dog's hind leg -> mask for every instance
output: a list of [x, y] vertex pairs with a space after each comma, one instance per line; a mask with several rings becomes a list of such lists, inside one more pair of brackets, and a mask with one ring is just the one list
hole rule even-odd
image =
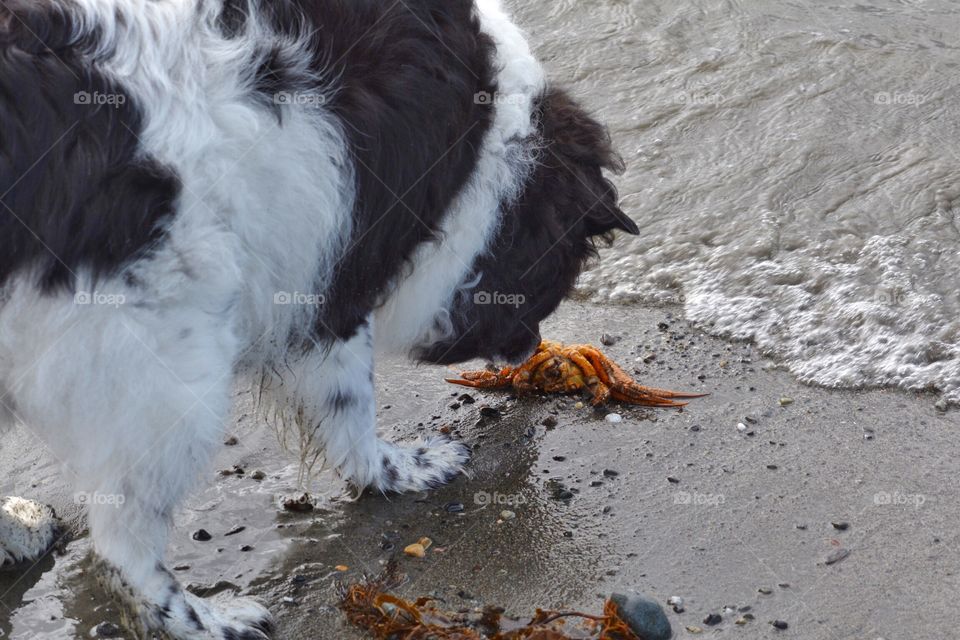
[[310, 447], [322, 456], [327, 465], [336, 468], [340, 475], [357, 489], [369, 488], [383, 493], [425, 490], [447, 483], [461, 473], [470, 453], [466, 445], [443, 438], [411, 443], [404, 446], [385, 441], [377, 436], [373, 367], [373, 324], [369, 320], [348, 340], [335, 342], [326, 349], [317, 347], [289, 364], [274, 394], [281, 407], [298, 416]]
[[14, 392], [17, 412], [58, 458], [86, 506], [94, 550], [111, 587], [126, 600], [143, 635], [156, 630], [178, 640], [265, 639], [271, 627], [269, 614], [257, 603], [241, 600], [216, 605], [186, 592], [163, 562], [175, 510], [209, 465], [223, 435], [223, 423], [229, 412], [237, 343], [226, 314], [230, 305], [210, 304], [211, 311], [166, 306], [161, 314], [151, 307], [132, 305], [115, 308], [46, 309], [34, 316], [31, 334], [19, 341], [23, 363]]

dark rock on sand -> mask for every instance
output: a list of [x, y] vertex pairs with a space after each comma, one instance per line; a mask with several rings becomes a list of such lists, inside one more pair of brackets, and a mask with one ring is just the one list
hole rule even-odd
[[95, 627], [93, 635], [96, 638], [118, 638], [121, 634], [121, 630], [116, 624], [109, 622], [103, 622]]
[[709, 626], [714, 626], [722, 622], [722, 616], [715, 613], [711, 613], [704, 618], [703, 623]]
[[621, 618], [627, 623], [637, 636], [646, 640], [669, 640], [672, 636], [672, 628], [661, 606], [655, 601], [642, 596], [634, 595], [614, 594], [611, 598]]
[[495, 407], [485, 405], [480, 408], [480, 412], [481, 416], [488, 418], [494, 419], [498, 419], [502, 417], [502, 413], [501, 410]]
[[825, 565], [833, 565], [838, 563], [844, 560], [850, 555], [850, 551], [848, 549], [840, 548], [830, 553], [825, 560]]

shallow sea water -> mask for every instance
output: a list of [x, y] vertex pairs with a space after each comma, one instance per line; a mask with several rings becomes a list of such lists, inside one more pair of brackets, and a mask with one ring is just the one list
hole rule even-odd
[[622, 238], [581, 281], [581, 293], [600, 302], [682, 304], [687, 317], [719, 336], [752, 340], [804, 381], [838, 388], [885, 385], [940, 391], [943, 402], [960, 403], [960, 152], [957, 145], [960, 104], [955, 100], [960, 44], [960, 3], [943, 0], [893, 0], [806, 2], [783, 0], [589, 0], [526, 3], [519, 11], [554, 79], [572, 79], [572, 88], [609, 126], [629, 169], [618, 181], [625, 208], [644, 230], [639, 238]]

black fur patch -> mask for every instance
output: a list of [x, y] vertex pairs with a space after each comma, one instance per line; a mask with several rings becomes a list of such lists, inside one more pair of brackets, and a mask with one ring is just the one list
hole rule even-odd
[[223, 4], [221, 12], [218, 18], [218, 25], [226, 38], [235, 38], [243, 33], [247, 25], [249, 18], [249, 9], [248, 0], [223, 0]]
[[342, 413], [358, 405], [358, 398], [354, 395], [348, 392], [338, 390], [331, 394], [327, 401], [334, 415]]
[[141, 115], [132, 98], [79, 61], [78, 51], [89, 43], [77, 40], [69, 16], [45, 3], [16, 3], [0, 9], [0, 285], [16, 272], [33, 268], [44, 290], [73, 285], [76, 272], [86, 270], [96, 278], [115, 274], [162, 239], [165, 220], [171, 217], [180, 182], [168, 169], [138, 155], [137, 133], [141, 130]]
[[450, 204], [474, 170], [482, 141], [492, 122], [492, 109], [476, 103], [476, 93], [495, 93], [492, 41], [482, 33], [471, 0], [410, 0], [396, 3], [379, 0], [277, 0], [268, 6], [277, 29], [290, 32], [305, 22], [314, 33], [315, 69], [336, 80], [336, 89], [326, 106], [342, 121], [355, 161], [358, 199], [353, 215], [353, 234], [339, 265], [317, 329], [320, 337], [348, 339], [374, 308], [382, 303], [390, 283], [405, 268], [418, 244], [437, 239], [437, 230]]
[[200, 631], [207, 630], [193, 606], [186, 604], [186, 610], [187, 616], [190, 621], [194, 626], [196, 630]]
[[616, 188], [604, 175], [604, 170], [622, 171], [622, 163], [613, 151], [608, 132], [563, 91], [550, 88], [538, 104], [542, 150], [535, 169], [520, 200], [505, 212], [503, 222], [490, 252], [476, 260], [474, 272], [483, 274], [478, 286], [459, 300], [453, 314], [456, 334], [450, 340], [430, 346], [417, 355], [425, 361], [448, 364], [479, 357], [521, 360], [532, 354], [540, 340], [539, 325], [569, 293], [587, 260], [596, 255], [596, 239], [610, 243], [614, 228], [634, 234], [639, 232], [634, 222], [619, 208]]
[[399, 471], [395, 465], [390, 461], [389, 457], [385, 456], [382, 459], [382, 464], [386, 477], [389, 486], [395, 486], [398, 481], [400, 476]]

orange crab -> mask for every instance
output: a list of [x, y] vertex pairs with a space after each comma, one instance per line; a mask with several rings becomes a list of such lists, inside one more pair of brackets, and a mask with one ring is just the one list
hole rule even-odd
[[522, 393], [540, 391], [548, 393], [568, 393], [586, 390], [593, 394], [592, 405], [603, 405], [611, 398], [631, 404], [659, 407], [681, 407], [687, 404], [676, 400], [704, 397], [705, 394], [682, 393], [642, 386], [636, 382], [619, 366], [592, 345], [566, 345], [551, 341], [543, 341], [534, 355], [526, 362], [518, 367], [506, 367], [498, 371], [475, 371], [462, 373], [460, 379], [446, 379], [450, 383], [480, 389], [511, 387]]

